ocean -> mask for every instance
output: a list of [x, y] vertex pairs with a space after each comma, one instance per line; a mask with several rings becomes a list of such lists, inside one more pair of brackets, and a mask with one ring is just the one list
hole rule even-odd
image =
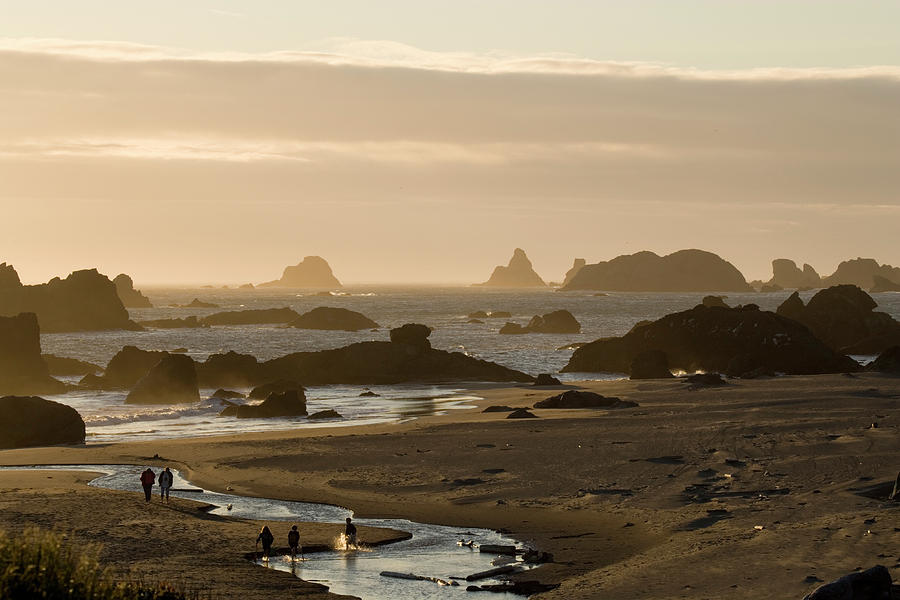
[[[461, 287], [352, 286], [326, 297], [310, 293], [273, 289], [143, 288], [155, 308], [129, 310], [133, 321], [206, 315], [221, 311], [289, 307], [301, 314], [318, 306], [342, 307], [362, 313], [380, 324], [379, 331], [341, 332], [294, 329], [276, 325], [217, 326], [199, 329], [161, 329], [41, 334], [42, 352], [89, 361], [102, 366], [126, 344], [153, 351], [186, 348], [188, 356], [202, 361], [212, 354], [233, 350], [266, 360], [293, 352], [335, 348], [356, 342], [389, 339], [389, 329], [407, 323], [422, 323], [434, 328], [430, 340], [434, 348], [460, 352], [533, 374], [555, 373], [566, 364], [573, 351], [562, 346], [626, 333], [636, 322], [696, 306], [707, 293], [629, 293], [557, 292], [550, 290], [503, 290]], [[331, 408], [343, 415], [342, 420], [317, 422], [304, 419], [239, 419], [217, 416], [221, 404], [204, 400], [195, 405], [141, 406], [124, 404], [126, 392], [76, 391], [52, 398], [75, 408], [86, 421], [88, 443], [214, 435], [293, 428], [396, 422], [468, 407], [474, 396], [459, 385], [410, 385], [370, 386], [380, 397], [359, 398], [364, 386], [312, 386], [307, 391], [309, 413]], [[561, 309], [569, 310], [583, 326], [580, 334], [499, 335], [498, 330], [508, 320], [524, 324], [533, 316]], [[791, 292], [723, 294], [730, 305], [755, 303], [765, 310], [774, 310]], [[900, 293], [873, 294], [881, 310], [900, 319]], [[478, 310], [511, 312], [510, 319], [483, 319], [484, 324], [469, 324], [467, 315]], [[556, 374], [561, 380], [616, 379], [625, 375], [612, 373]], [[219, 305], [215, 308], [187, 308], [172, 306], [186, 304], [195, 298]], [[800, 293], [806, 301], [814, 292]], [[205, 399], [213, 390], [200, 390]]]

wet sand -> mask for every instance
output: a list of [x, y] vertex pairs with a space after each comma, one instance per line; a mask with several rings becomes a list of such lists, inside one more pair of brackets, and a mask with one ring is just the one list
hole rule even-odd
[[[865, 373], [854, 378], [837, 375], [732, 381], [726, 387], [691, 390], [681, 381], [587, 382], [579, 386], [640, 403], [636, 408], [617, 410], [534, 410], [539, 419], [507, 420], [504, 413], [480, 413], [480, 408], [494, 404], [525, 406], [559, 392], [559, 388], [481, 386], [479, 408], [395, 425], [273, 432], [236, 436], [70, 448], [58, 447], [0, 452], [0, 464], [71, 463], [130, 463], [178, 466], [196, 484], [221, 492], [229, 485], [234, 493], [349, 506], [361, 517], [402, 517], [424, 522], [503, 529], [539, 549], [553, 553], [557, 561], [527, 574], [526, 578], [562, 584], [541, 598], [800, 598], [822, 581], [877, 564], [900, 569], [900, 507], [856, 492], [893, 482], [900, 465], [900, 378]], [[170, 507], [147, 507], [137, 495], [84, 487], [85, 475], [68, 475], [0, 474], [0, 526], [11, 530], [29, 522], [59, 526], [80, 538], [107, 542], [105, 555], [118, 570], [130, 563], [156, 576], [161, 569], [196, 587], [210, 588], [219, 597], [263, 598], [281, 590], [321, 594], [309, 584], [256, 567], [243, 560], [261, 524], [209, 516], [182, 500]], [[153, 533], [161, 516], [179, 552], [173, 552]], [[143, 539], [144, 544], [136, 557], [125, 554]], [[233, 588], [236, 580], [245, 581], [240, 594]]]

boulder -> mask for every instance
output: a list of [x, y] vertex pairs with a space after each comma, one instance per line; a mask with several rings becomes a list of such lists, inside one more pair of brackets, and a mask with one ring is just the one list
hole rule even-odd
[[696, 292], [709, 291], [732, 292], [748, 292], [752, 290], [740, 272], [730, 263], [712, 253], [694, 249], [680, 251], [662, 257], [652, 252], [645, 251], [617, 257], [609, 261], [584, 265], [561, 290], [565, 291], [580, 290], [627, 291], [636, 292]]
[[199, 392], [198, 381], [194, 363], [192, 359], [186, 356], [178, 354], [166, 354], [145, 376], [138, 381], [126, 398], [126, 403], [133, 404], [169, 404], [199, 402]]
[[607, 397], [593, 392], [574, 390], [568, 390], [557, 395], [535, 403], [533, 408], [552, 409], [618, 408], [625, 408], [637, 406], [637, 404], [629, 401], [623, 401], [616, 397]]
[[534, 383], [535, 386], [557, 386], [562, 385], [559, 379], [555, 378], [551, 374], [543, 373], [538, 375]]
[[656, 350], [666, 353], [670, 368], [688, 372], [703, 371], [726, 372], [731, 361], [740, 355], [747, 371], [761, 367], [777, 372], [792, 374], [839, 373], [860, 370], [856, 362], [828, 347], [797, 321], [771, 312], [756, 310], [754, 305], [730, 308], [698, 306], [692, 309], [667, 315], [653, 322], [634, 328], [624, 336], [597, 340], [576, 350], [562, 372], [611, 372], [628, 373], [636, 357], [645, 351]]
[[379, 328], [378, 324], [361, 313], [344, 308], [326, 307], [319, 307], [300, 315], [289, 323], [290, 327], [305, 329], [326, 330], [357, 331], [366, 329]]
[[681, 378], [681, 381], [688, 384], [692, 388], [698, 389], [708, 387], [719, 387], [728, 385], [720, 373], [695, 373]]
[[539, 277], [533, 269], [532, 264], [522, 249], [516, 248], [507, 266], [497, 266], [488, 281], [477, 285], [488, 287], [522, 288], [533, 287], [546, 287], [546, 283]]
[[236, 311], [230, 311], [215, 313], [202, 318], [201, 323], [208, 326], [229, 325], [242, 325], [257, 324], [280, 323], [291, 323], [300, 316], [297, 312], [287, 307], [282, 308], [260, 309], [255, 309]]
[[56, 356], [52, 354], [43, 354], [42, 357], [48, 367], [50, 375], [63, 376], [81, 376], [98, 373], [103, 371], [102, 367], [89, 362], [83, 361], [73, 358]]
[[636, 380], [673, 378], [674, 377], [669, 368], [668, 359], [665, 353], [659, 350], [648, 350], [640, 353], [633, 359], [630, 368], [630, 379]]
[[804, 597], [804, 600], [888, 600], [893, 597], [892, 588], [892, 578], [887, 568], [880, 564], [864, 571], [852, 573], [819, 587], [810, 594]]
[[537, 418], [537, 415], [533, 414], [526, 408], [516, 408], [504, 418], [509, 419]]
[[312, 420], [327, 419], [336, 419], [343, 418], [341, 414], [331, 408], [326, 410], [322, 410], [315, 413], [309, 415], [308, 419]]
[[776, 259], [772, 261], [773, 276], [767, 285], [790, 289], [811, 288], [821, 287], [822, 283], [821, 278], [814, 268], [808, 264], [804, 264], [802, 270], [798, 268], [795, 262], [789, 259]]
[[140, 321], [139, 323], [142, 327], [162, 329], [191, 328], [199, 328], [208, 327], [210, 326], [202, 322], [195, 316], [189, 316], [184, 318], [178, 318], [160, 319]]
[[139, 326], [130, 320], [128, 313], [117, 293], [115, 284], [95, 269], [76, 271], [64, 279], [55, 278], [45, 284], [23, 286], [12, 266], [2, 263], [0, 267], [0, 315], [13, 315], [25, 312], [35, 313], [43, 333], [117, 329], [140, 330]]
[[894, 345], [900, 345], [900, 323], [886, 313], [874, 311], [877, 305], [871, 296], [855, 285], [838, 285], [821, 290], [814, 295], [805, 306], [796, 293], [787, 299], [777, 310], [778, 314], [795, 320], [803, 324], [818, 338], [834, 350], [850, 354], [876, 354]]
[[539, 316], [533, 316], [526, 327], [532, 333], [570, 334], [579, 333], [581, 329], [580, 324], [570, 312], [566, 310], [558, 310]]
[[220, 388], [213, 392], [210, 396], [210, 398], [223, 399], [227, 400], [236, 399], [240, 399], [245, 398], [245, 394], [238, 392]]
[[390, 341], [393, 343], [406, 344], [427, 349], [431, 347], [428, 338], [432, 332], [431, 328], [422, 324], [404, 324], [403, 326], [396, 328], [390, 330]]
[[725, 296], [707, 295], [702, 299], [701, 304], [708, 307], [717, 307], [728, 308], [728, 306], [725, 302]]
[[119, 274], [112, 280], [116, 288], [117, 294], [125, 308], [152, 308], [151, 301], [138, 290], [134, 289], [131, 277], [126, 274]]
[[499, 329], [499, 334], [509, 335], [513, 335], [526, 334], [531, 333], [531, 331], [519, 324], [511, 322], [507, 322]]
[[304, 395], [306, 389], [299, 383], [293, 380], [285, 379], [279, 379], [256, 387], [252, 389], [248, 396], [249, 398], [254, 399], [266, 398], [273, 394], [279, 394], [291, 391], [297, 391]]
[[0, 396], [0, 449], [16, 448], [62, 444], [82, 444], [85, 439], [85, 423], [75, 409], [65, 405], [34, 396]]
[[208, 387], [222, 386], [227, 387], [249, 387], [257, 384], [261, 380], [260, 364], [257, 358], [251, 355], [243, 354], [232, 351], [226, 353], [210, 355], [204, 362], [197, 365], [198, 380], [201, 386]]
[[873, 285], [870, 291], [871, 293], [900, 292], [900, 283], [892, 281], [884, 277], [873, 275]]
[[900, 375], [900, 346], [892, 346], [883, 352], [872, 362], [866, 366], [866, 370], [870, 371]]
[[586, 264], [586, 260], [582, 258], [575, 258], [574, 261], [573, 266], [569, 269], [565, 275], [562, 285], [564, 287], [569, 284], [572, 280], [577, 274]]
[[[125, 346], [111, 359], [97, 385], [90, 387], [98, 387], [104, 389], [131, 388], [168, 354], [167, 352], [142, 350], [133, 346]], [[86, 383], [83, 378], [82, 385]]]
[[340, 288], [343, 284], [334, 276], [330, 266], [324, 258], [317, 256], [307, 256], [297, 265], [285, 267], [281, 279], [261, 284], [257, 287], [317, 288]]
[[42, 357], [40, 341], [40, 330], [37, 317], [34, 313], [24, 313], [11, 317], [0, 317], [0, 394], [56, 394], [65, 392], [66, 388], [65, 384], [51, 377], [48, 365]]
[[290, 389], [283, 392], [272, 392], [262, 403], [255, 405], [237, 405], [226, 407], [219, 416], [234, 416], [238, 418], [269, 418], [307, 416], [305, 395], [302, 389]]

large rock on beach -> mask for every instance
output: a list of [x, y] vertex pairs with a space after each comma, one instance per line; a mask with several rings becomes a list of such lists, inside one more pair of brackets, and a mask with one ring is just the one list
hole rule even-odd
[[606, 397], [600, 394], [588, 391], [568, 390], [557, 395], [535, 403], [533, 408], [552, 409], [618, 408], [625, 408], [637, 406], [636, 403], [622, 400], [617, 397]]
[[307, 256], [297, 265], [289, 266], [284, 269], [282, 277], [278, 280], [267, 282], [259, 285], [258, 287], [318, 288], [339, 288], [343, 286], [333, 274], [332, 270], [326, 260], [318, 256]]
[[126, 308], [152, 308], [152, 305], [148, 297], [144, 296], [141, 291], [134, 288], [133, 281], [131, 277], [124, 273], [116, 276], [113, 280], [118, 296]]
[[488, 287], [522, 288], [535, 287], [543, 287], [547, 285], [533, 269], [532, 264], [522, 248], [516, 248], [507, 266], [497, 266], [488, 281], [477, 285]]
[[202, 324], [210, 326], [227, 325], [243, 325], [258, 324], [281, 323], [289, 323], [300, 317], [299, 313], [288, 307], [281, 308], [259, 309], [254, 309], [235, 311], [228, 311], [216, 313], [204, 317], [200, 320]]
[[45, 284], [35, 285], [22, 285], [17, 274], [12, 266], [2, 262], [0, 266], [0, 315], [10, 316], [25, 312], [35, 313], [43, 333], [97, 330], [113, 330], [117, 329], [140, 330], [139, 326], [130, 320], [128, 313], [117, 293], [115, 284], [95, 269], [76, 271], [64, 279], [55, 278]]
[[358, 312], [343, 308], [321, 306], [311, 310], [291, 320], [288, 326], [303, 329], [353, 331], [366, 330], [380, 327], [379, 324]]
[[804, 600], [889, 600], [895, 597], [892, 592], [892, 578], [887, 568], [880, 564], [867, 570], [848, 574], [832, 582], [822, 585], [804, 598]]
[[12, 317], [0, 317], [0, 394], [52, 394], [63, 393], [66, 388], [65, 384], [51, 377], [48, 366], [41, 354], [40, 331], [37, 316], [33, 313], [23, 313]]
[[699, 306], [692, 309], [671, 314], [633, 329], [626, 336], [599, 339], [576, 350], [562, 372], [613, 372], [628, 373], [636, 357], [645, 351], [656, 350], [666, 353], [670, 368], [688, 372], [703, 371], [726, 372], [730, 375], [743, 375], [727, 370], [734, 360], [748, 371], [760, 369], [791, 374], [837, 373], [860, 370], [856, 362], [830, 348], [812, 334], [806, 327], [794, 320], [774, 313], [760, 310], [754, 305], [731, 308]]
[[169, 404], [199, 402], [199, 387], [194, 362], [190, 357], [179, 354], [166, 354], [145, 376], [138, 381], [126, 398], [126, 403], [135, 404]]
[[886, 313], [875, 311], [877, 304], [871, 296], [855, 285], [839, 285], [818, 291], [805, 306], [795, 291], [777, 310], [778, 314], [795, 320], [803, 324], [818, 338], [834, 350], [849, 354], [876, 354], [894, 345], [900, 345], [900, 323]]
[[4, 449], [63, 444], [82, 444], [85, 439], [85, 423], [76, 410], [68, 406], [38, 397], [30, 396], [0, 396], [0, 449]]
[[292, 389], [282, 392], [272, 392], [261, 404], [251, 405], [235, 405], [226, 407], [219, 416], [234, 416], [238, 418], [269, 418], [307, 416], [307, 412], [305, 395], [302, 390]]
[[752, 290], [741, 273], [731, 264], [713, 253], [689, 248], [661, 257], [653, 252], [645, 251], [630, 255], [622, 255], [609, 261], [584, 265], [561, 290], [565, 291], [578, 290], [629, 291], [638, 292], [701, 292], [705, 291], [748, 292]]
[[635, 356], [630, 366], [630, 379], [636, 380], [674, 378], [669, 367], [667, 354], [659, 350], [647, 350]]

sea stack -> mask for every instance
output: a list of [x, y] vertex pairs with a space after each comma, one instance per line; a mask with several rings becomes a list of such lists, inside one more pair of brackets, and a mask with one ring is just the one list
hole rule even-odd
[[793, 260], [780, 258], [772, 261], [773, 275], [772, 279], [765, 285], [772, 286], [778, 286], [783, 289], [817, 288], [822, 286], [822, 279], [813, 267], [808, 264], [804, 264], [802, 271]]
[[50, 376], [48, 366], [41, 355], [40, 334], [37, 317], [32, 313], [23, 313], [13, 317], [0, 317], [0, 395], [11, 394], [52, 394], [65, 392], [66, 385]]
[[516, 248], [507, 266], [497, 266], [488, 281], [477, 285], [488, 287], [522, 288], [533, 287], [543, 287], [547, 285], [533, 269], [532, 264], [522, 248]]
[[113, 280], [119, 297], [123, 304], [127, 308], [152, 308], [152, 305], [148, 297], [144, 296], [140, 290], [134, 289], [132, 278], [124, 273], [116, 276]]
[[299, 264], [285, 268], [281, 279], [261, 284], [258, 287], [318, 288], [339, 288], [343, 286], [334, 275], [326, 260], [318, 256], [307, 256]]
[[566, 273], [561, 287], [564, 287], [570, 283], [575, 276], [586, 264], [586, 260], [582, 258], [575, 258], [573, 265]]
[[881, 265], [873, 258], [857, 258], [841, 262], [833, 274], [823, 279], [823, 287], [827, 287], [846, 284], [854, 285], [864, 289], [871, 289], [876, 286], [874, 277], [878, 276], [892, 283], [900, 284], [900, 267], [896, 267], [886, 264]]

